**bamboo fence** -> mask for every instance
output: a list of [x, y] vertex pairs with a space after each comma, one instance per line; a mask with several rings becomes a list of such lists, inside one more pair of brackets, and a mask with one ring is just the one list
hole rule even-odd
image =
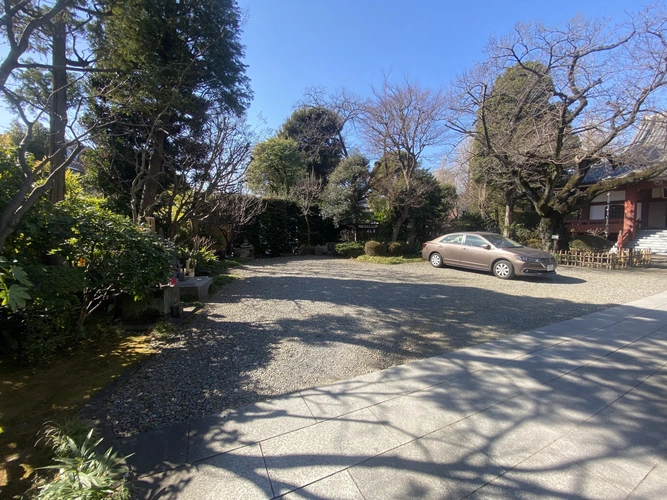
[[650, 264], [652, 254], [650, 249], [622, 249], [617, 252], [613, 253], [608, 252], [600, 253], [569, 251], [563, 251], [555, 253], [554, 255], [559, 265], [596, 268], [603, 269], [626, 269], [630, 267], [646, 266]]

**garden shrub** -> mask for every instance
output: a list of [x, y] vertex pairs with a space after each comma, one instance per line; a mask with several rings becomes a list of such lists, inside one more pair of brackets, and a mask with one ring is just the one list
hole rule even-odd
[[58, 500], [65, 499], [98, 500], [108, 499], [121, 500], [130, 500], [132, 492], [126, 477], [129, 471], [125, 463], [125, 458], [119, 457], [112, 447], [103, 453], [98, 450], [103, 439], [94, 439], [92, 429], [82, 436], [80, 432], [81, 425], [70, 422], [65, 426], [53, 425], [44, 433], [44, 441], [55, 452], [54, 464], [41, 468], [48, 470], [58, 470], [56, 476], [40, 485], [36, 496], [37, 500]]
[[523, 243], [523, 244], [528, 247], [538, 249], [542, 249], [542, 240], [540, 239], [535, 238], [531, 238], [527, 240]]
[[61, 234], [62, 240], [52, 253], [61, 256], [69, 266], [83, 268], [82, 304], [79, 319], [79, 327], [88, 315], [112, 298], [126, 293], [136, 300], [142, 299], [157, 286], [168, 282], [172, 272], [172, 263], [175, 259], [175, 252], [170, 243], [147, 229], [136, 225], [130, 219], [113, 213], [85, 200], [72, 200], [61, 203], [57, 208], [57, 214], [50, 230], [56, 234]]
[[614, 244], [602, 236], [586, 235], [580, 235], [570, 241], [569, 246], [571, 251], [600, 253], [609, 251]]
[[364, 244], [360, 242], [345, 242], [343, 243], [339, 243], [335, 245], [335, 253], [338, 255], [349, 258], [355, 258], [360, 256], [364, 254]]
[[294, 248], [298, 247], [299, 241], [299, 223], [301, 219], [297, 205], [292, 201], [281, 199], [266, 199], [265, 203], [266, 209], [245, 229], [244, 234], [248, 241], [253, 245], [255, 256], [261, 256], [268, 252], [272, 255], [276, 256], [282, 253], [291, 253]]
[[365, 243], [364, 250], [366, 255], [373, 256], [379, 256], [383, 254], [383, 247], [381, 242], [370, 240]]
[[393, 256], [398, 256], [403, 254], [404, 250], [404, 246], [402, 243], [398, 242], [391, 242], [388, 246], [388, 253]]
[[27, 261], [22, 263], [34, 285], [29, 290], [31, 298], [23, 308], [14, 311], [7, 307], [0, 307], [0, 347], [14, 352], [25, 358], [37, 358], [83, 336], [83, 325], [88, 315], [98, 310], [108, 311], [117, 295], [126, 294], [138, 301], [160, 284], [166, 283], [171, 275], [171, 266], [176, 257], [170, 243], [145, 228], [139, 227], [129, 219], [102, 208], [96, 199], [75, 199], [64, 201], [43, 211], [36, 210], [6, 246], [8, 253], [21, 256]]

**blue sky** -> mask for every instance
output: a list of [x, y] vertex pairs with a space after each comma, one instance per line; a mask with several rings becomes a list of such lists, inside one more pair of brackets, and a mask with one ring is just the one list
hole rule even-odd
[[431, 87], [446, 86], [454, 76], [484, 58], [483, 50], [490, 36], [506, 34], [519, 21], [540, 20], [550, 25], [558, 25], [581, 13], [588, 17], [608, 17], [620, 19], [626, 11], [636, 11], [644, 2], [628, 0], [531, 0], [477, 1], [411, 0], [238, 0], [240, 8], [248, 12], [242, 40], [246, 48], [247, 71], [255, 96], [249, 115], [252, 122], [261, 113], [270, 129], [277, 129], [290, 114], [293, 106], [308, 86], [323, 86], [332, 89], [343, 86], [363, 96], [369, 95], [371, 85], [381, 83], [384, 73], [400, 77], [407, 73], [422, 85]]
[[[442, 0], [238, 0], [239, 7], [248, 14], [243, 30], [242, 41], [246, 48], [247, 71], [255, 97], [248, 113], [251, 123], [259, 123], [257, 118], [261, 113], [270, 129], [276, 130], [290, 114], [294, 105], [308, 86], [322, 86], [332, 90], [343, 86], [362, 96], [369, 96], [371, 85], [381, 83], [384, 72], [399, 78], [406, 74], [428, 87], [446, 86], [455, 75], [483, 59], [483, 50], [490, 36], [506, 34], [519, 21], [541, 20], [549, 24], [561, 24], [579, 13], [587, 16], [621, 18], [626, 10], [637, 10], [644, 2], [629, 0], [503, 0], [450, 1]], [[0, 107], [0, 130], [9, 123], [12, 116]]]

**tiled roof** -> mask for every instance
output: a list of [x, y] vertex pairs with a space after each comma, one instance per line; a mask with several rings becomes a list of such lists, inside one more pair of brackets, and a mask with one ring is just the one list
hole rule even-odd
[[664, 156], [667, 151], [667, 125], [665, 116], [656, 114], [643, 118], [639, 124], [636, 134], [624, 152], [624, 156], [631, 156], [637, 160], [630, 164], [613, 167], [607, 162], [601, 163], [591, 168], [585, 177], [583, 183], [584, 185], [596, 183], [604, 179], [613, 179], [622, 177], [633, 171], [641, 170], [650, 163]]

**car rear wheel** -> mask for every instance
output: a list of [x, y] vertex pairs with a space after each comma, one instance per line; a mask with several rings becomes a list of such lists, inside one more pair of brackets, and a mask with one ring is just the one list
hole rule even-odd
[[429, 258], [430, 262], [432, 266], [438, 268], [443, 267], [443, 261], [442, 256], [438, 253], [432, 253]]
[[500, 260], [495, 262], [493, 266], [493, 272], [495, 276], [501, 279], [510, 279], [514, 277], [514, 270], [513, 266], [509, 261], [505, 260]]

